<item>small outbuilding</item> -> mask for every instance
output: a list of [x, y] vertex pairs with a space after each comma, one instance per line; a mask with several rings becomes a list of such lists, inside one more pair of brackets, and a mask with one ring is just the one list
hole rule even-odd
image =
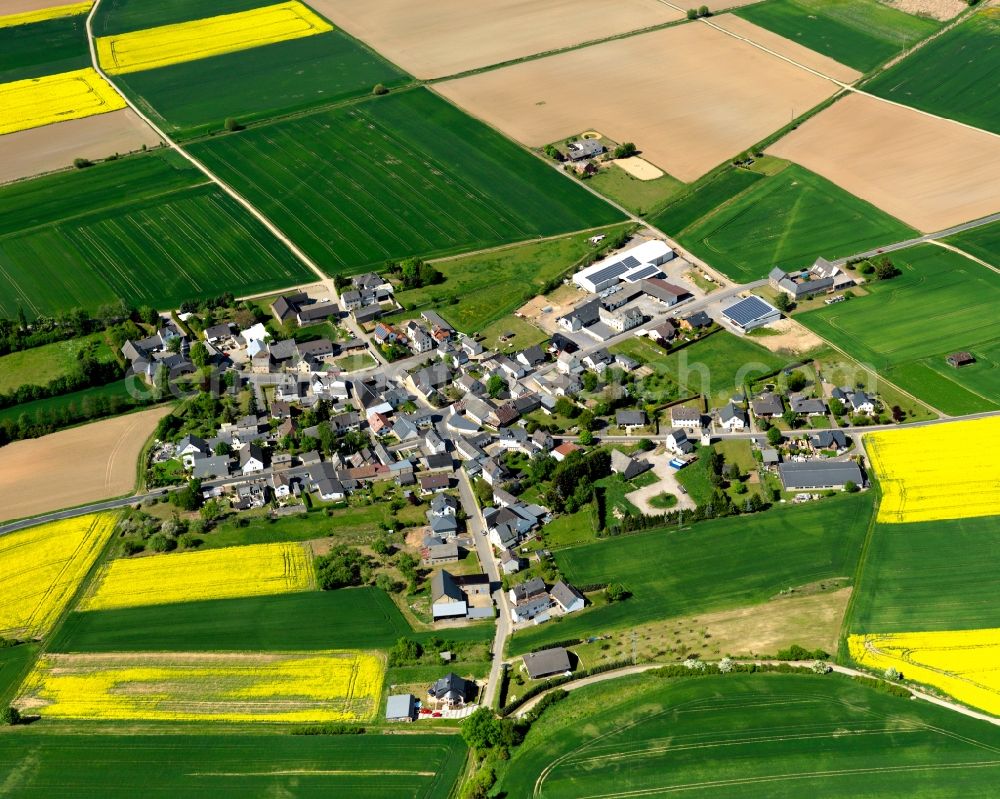
[[563, 646], [532, 653], [523, 656], [523, 663], [530, 679], [540, 679], [571, 671], [571, 665], [568, 651]]
[[968, 351], [962, 351], [949, 354], [946, 359], [948, 364], [957, 369], [969, 365], [974, 364], [976, 361], [975, 357]]
[[417, 714], [415, 697], [410, 694], [392, 695], [388, 697], [386, 708], [386, 720], [389, 722], [411, 722], [415, 719]]

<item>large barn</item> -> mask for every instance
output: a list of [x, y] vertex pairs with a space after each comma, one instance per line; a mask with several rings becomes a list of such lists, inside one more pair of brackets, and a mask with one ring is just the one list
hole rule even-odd
[[574, 284], [591, 293], [599, 293], [626, 279], [636, 280], [655, 276], [661, 272], [656, 268], [674, 258], [674, 251], [661, 240], [650, 240], [627, 250], [608, 257], [576, 273], [573, 278]]

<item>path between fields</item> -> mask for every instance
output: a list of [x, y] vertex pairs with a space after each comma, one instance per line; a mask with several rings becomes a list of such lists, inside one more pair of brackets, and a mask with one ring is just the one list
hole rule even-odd
[[938, 240], [930, 240], [931, 243], [944, 249], [952, 251], [993, 271], [1000, 274], [1000, 268], [993, 265], [951, 244]]

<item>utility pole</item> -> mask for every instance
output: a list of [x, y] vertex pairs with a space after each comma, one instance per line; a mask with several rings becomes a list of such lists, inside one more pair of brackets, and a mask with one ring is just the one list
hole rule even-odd
[[633, 665], [636, 665], [637, 661], [637, 634], [635, 630], [631, 631], [632, 643], [632, 657]]

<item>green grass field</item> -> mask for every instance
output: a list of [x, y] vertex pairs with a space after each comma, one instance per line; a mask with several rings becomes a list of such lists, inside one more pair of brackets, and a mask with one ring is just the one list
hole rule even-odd
[[91, 66], [85, 31], [85, 16], [75, 16], [12, 27], [0, 28], [0, 83], [45, 76]]
[[338, 30], [322, 34], [148, 71], [117, 76], [118, 83], [141, 108], [166, 130], [186, 137], [223, 129], [224, 120], [230, 116], [245, 124], [255, 120], [292, 113], [316, 104], [328, 104], [369, 93], [377, 82], [392, 87], [407, 82], [409, 77], [375, 53]]
[[[69, 652], [253, 650], [258, 651], [354, 648], [390, 648], [401, 635], [423, 640], [435, 633], [414, 632], [393, 602], [383, 591], [371, 587], [323, 592], [312, 592], [231, 600], [210, 600], [178, 604], [70, 614], [51, 645], [52, 650]], [[447, 631], [448, 638], [465, 641], [489, 640], [493, 635], [493, 625], [484, 624]]]
[[1000, 105], [996, 100], [995, 82], [984, 81], [983, 77], [1000, 73], [1000, 8], [984, 8], [887, 71], [880, 74], [863, 88], [874, 94], [926, 111], [961, 121], [1000, 134]]
[[683, 192], [686, 187], [684, 183], [667, 174], [652, 180], [641, 180], [632, 176], [616, 164], [611, 164], [586, 180], [588, 185], [634, 213], [641, 215], [652, 213]]
[[1000, 222], [994, 222], [948, 237], [945, 241], [991, 264], [1000, 268]]
[[[869, 284], [869, 295], [797, 315], [796, 319], [860, 361], [871, 366], [904, 389], [946, 413], [961, 414], [1000, 408], [1000, 322], [994, 310], [1000, 299], [1000, 275], [956, 253], [929, 244], [891, 254], [892, 261], [904, 273], [890, 281]], [[947, 353], [967, 349], [977, 357], [978, 363], [956, 370], [945, 363]]]
[[38, 646], [34, 644], [24, 644], [14, 647], [0, 649], [0, 705], [6, 706], [14, 694], [25, 672], [38, 650]]
[[332, 275], [381, 265], [387, 259], [448, 254], [620, 222], [620, 213], [501, 136], [423, 88], [264, 126], [192, 145], [189, 149], [240, 191]]
[[927, 18], [914, 16], [894, 9], [873, 0], [770, 0], [735, 10], [736, 15], [865, 73], [937, 30], [941, 24]]
[[167, 2], [151, 2], [147, 0], [103, 0], [95, 16], [93, 29], [95, 37], [126, 32], [193, 20], [211, 16], [240, 12], [268, 5], [260, 0], [213, 0], [209, 8], [203, 0], [171, 0]]
[[[586, 232], [548, 241], [527, 243], [488, 253], [478, 254], [436, 262], [435, 266], [444, 276], [444, 282], [438, 285], [398, 292], [397, 299], [409, 309], [408, 313], [434, 307], [456, 328], [467, 333], [477, 332], [508, 315], [541, 291], [550, 282], [571, 269], [595, 249], [587, 241], [596, 232]], [[619, 226], [602, 232], [617, 231]]]
[[4, 796], [31, 799], [63, 795], [83, 799], [103, 799], [111, 795], [155, 797], [308, 797], [352, 796], [367, 799], [448, 799], [465, 763], [466, 750], [459, 735], [413, 735], [313, 736], [180, 733], [162, 736], [138, 734], [40, 734], [30, 727], [0, 737], [0, 771], [5, 775]]
[[1000, 733], [995, 726], [931, 705], [888, 695], [839, 675], [777, 674], [729, 675], [669, 680], [646, 674], [581, 688], [546, 712], [514, 754], [501, 781], [502, 796], [547, 799], [686, 796], [791, 799], [812, 795], [831, 799], [964, 796], [989, 794], [1000, 777]]
[[775, 265], [785, 269], [809, 266], [819, 256], [831, 259], [850, 255], [917, 235], [913, 229], [823, 178], [796, 164], [789, 164], [784, 169], [755, 183], [733, 199], [709, 212], [678, 234], [679, 242], [736, 281], [750, 281], [764, 278]]
[[109, 346], [104, 342], [104, 333], [96, 333], [88, 336], [57, 342], [12, 353], [0, 357], [0, 394], [10, 392], [22, 385], [44, 385], [56, 378], [69, 374], [74, 368], [81, 353], [89, 349], [97, 361], [110, 362], [114, 358]]
[[236, 202], [205, 181], [202, 175], [173, 154], [148, 154], [10, 185], [0, 189], [0, 313], [12, 318], [21, 304], [29, 316], [80, 307], [91, 309], [120, 298], [130, 304], [169, 308], [184, 300], [216, 295], [228, 290], [238, 293], [257, 293], [309, 279], [313, 274]]
[[118, 380], [103, 386], [98, 386], [58, 396], [7, 407], [0, 410], [0, 421], [18, 421], [23, 414], [30, 422], [51, 424], [57, 427], [66, 426], [65, 414], [71, 414], [67, 424], [76, 424], [77, 418], [73, 412], [80, 412], [93, 406], [98, 408], [104, 403], [121, 403], [115, 406], [121, 412], [137, 405], [128, 392], [128, 385], [125, 380]]
[[1000, 627], [1000, 610], [996, 602], [996, 588], [1000, 573], [1000, 516], [984, 518], [899, 524], [877, 524], [874, 529], [854, 601], [850, 629], [855, 632], [908, 632], [916, 630], [950, 630]]
[[650, 220], [655, 226], [671, 234], [679, 233], [724, 203], [738, 195], [765, 177], [763, 173], [740, 168], [727, 168], [722, 171], [695, 185], [686, 193], [678, 197]]
[[512, 653], [523, 653], [553, 642], [668, 618], [763, 602], [785, 589], [825, 579], [853, 575], [871, 515], [871, 494], [838, 497], [819, 503], [776, 509], [765, 513], [706, 522], [678, 531], [672, 528], [609, 539], [557, 551], [556, 561], [568, 582], [579, 585], [619, 581], [634, 595], [623, 602], [602, 606], [516, 633], [509, 644]]
[[723, 403], [737, 390], [742, 389], [744, 380], [772, 373], [790, 363], [792, 359], [773, 353], [745, 338], [738, 337], [725, 331], [719, 331], [685, 348], [669, 354], [647, 339], [633, 339], [611, 346], [612, 352], [625, 354], [649, 366], [655, 373], [643, 380], [643, 389], [648, 401], [659, 402], [701, 394]]

